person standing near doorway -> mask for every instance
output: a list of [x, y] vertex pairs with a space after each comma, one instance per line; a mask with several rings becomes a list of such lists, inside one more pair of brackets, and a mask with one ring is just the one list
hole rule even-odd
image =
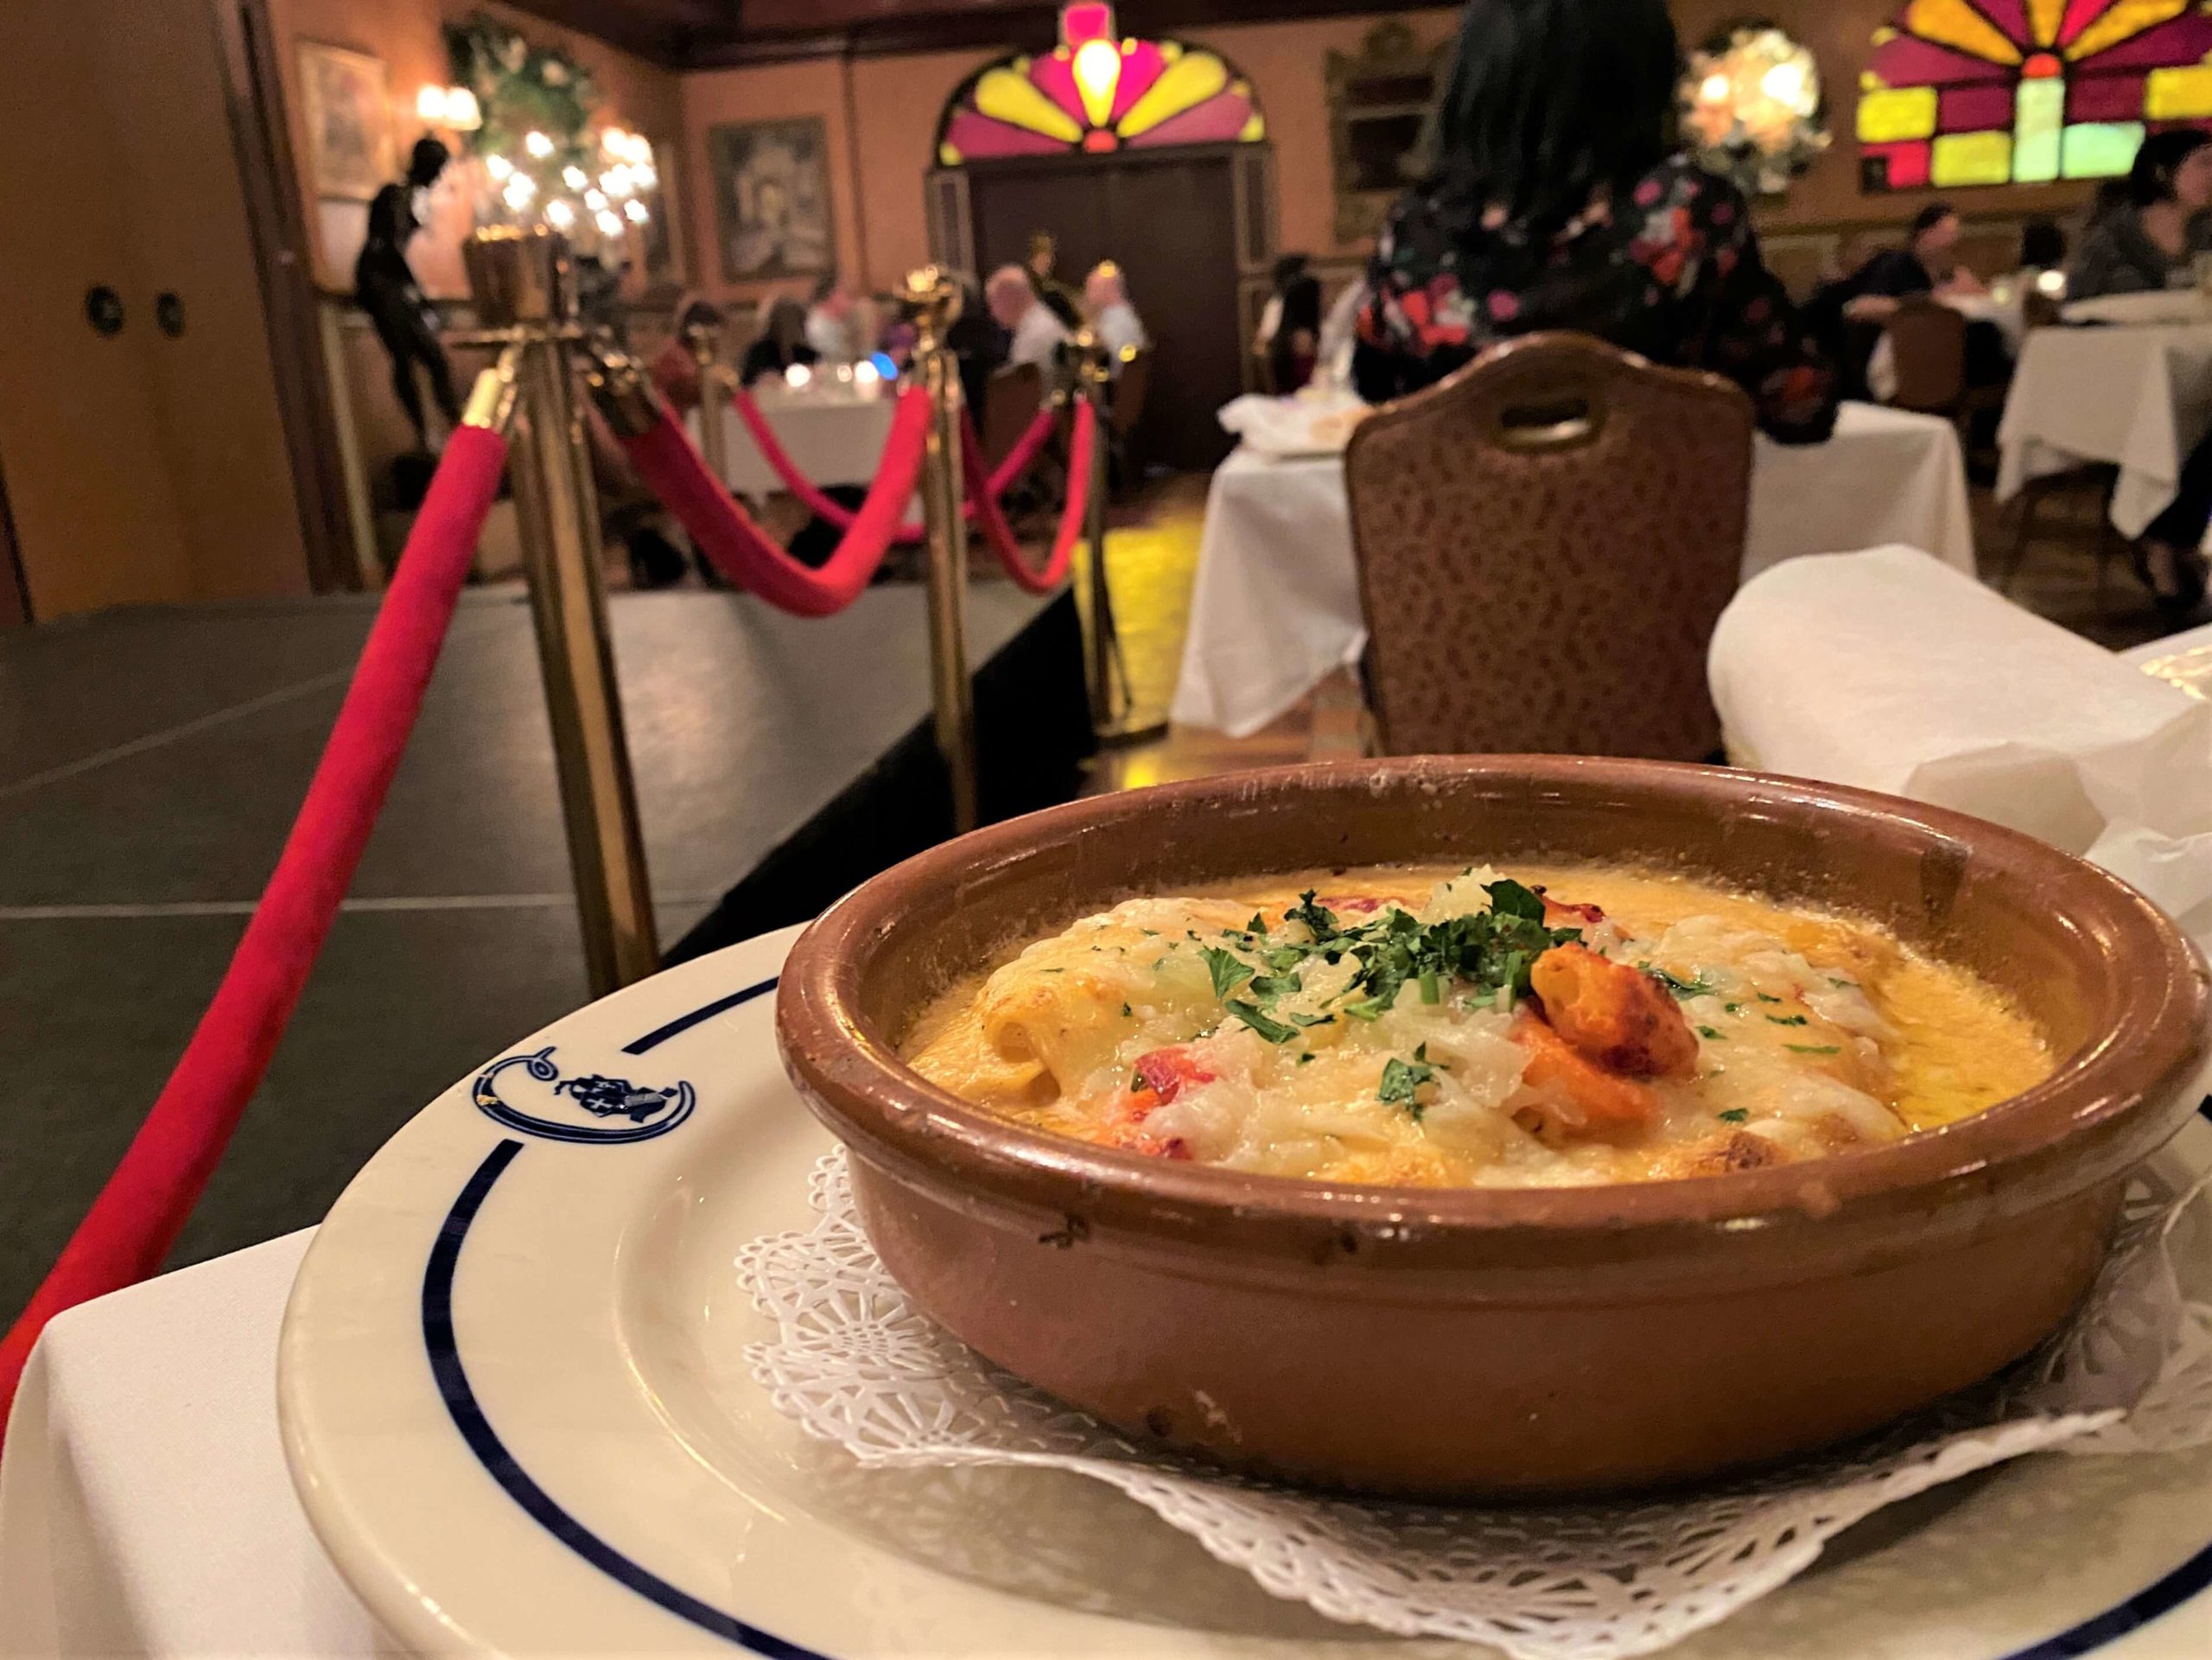
[[1081, 326], [1081, 308], [1077, 293], [1056, 277], [1057, 242], [1050, 232], [1039, 229], [1030, 234], [1024, 269], [1033, 294], [1066, 330], [1072, 331]]
[[446, 145], [427, 136], [415, 143], [404, 180], [385, 185], [370, 203], [367, 235], [355, 266], [355, 297], [373, 326], [391, 360], [393, 387], [424, 451], [430, 448], [425, 414], [413, 371], [418, 362], [429, 377], [435, 399], [449, 430], [461, 425], [461, 411], [446, 358], [436, 335], [435, 314], [418, 286], [405, 255], [406, 245], [420, 228], [416, 197], [434, 186], [451, 157]]

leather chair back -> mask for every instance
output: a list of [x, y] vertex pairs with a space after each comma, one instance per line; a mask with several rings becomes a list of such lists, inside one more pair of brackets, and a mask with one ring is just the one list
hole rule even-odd
[[1967, 391], [1966, 363], [1967, 321], [1962, 314], [1928, 296], [1917, 296], [1903, 301], [1885, 328], [1893, 353], [1897, 389], [1891, 401], [1897, 408], [1948, 416], [1955, 411]]
[[988, 468], [995, 468], [1014, 448], [1037, 416], [1043, 397], [1043, 375], [1037, 365], [1027, 363], [1004, 366], [992, 373], [987, 385], [983, 408], [976, 414], [982, 455]]
[[1714, 374], [1662, 368], [1592, 338], [1552, 333], [1508, 342], [1431, 388], [1376, 410], [1354, 431], [1345, 461], [1358, 577], [1370, 630], [1368, 690], [1386, 754], [1557, 752], [1701, 760], [1721, 745], [1706, 677], [1706, 652], [1719, 615], [1737, 588], [1745, 547], [1754, 427], [1752, 404], [1737, 385]]

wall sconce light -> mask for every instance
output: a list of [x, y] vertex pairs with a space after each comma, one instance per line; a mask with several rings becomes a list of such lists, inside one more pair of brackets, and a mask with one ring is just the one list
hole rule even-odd
[[481, 126], [481, 112], [475, 94], [467, 87], [426, 86], [419, 90], [416, 103], [416, 115], [426, 124], [458, 131], [474, 130]]

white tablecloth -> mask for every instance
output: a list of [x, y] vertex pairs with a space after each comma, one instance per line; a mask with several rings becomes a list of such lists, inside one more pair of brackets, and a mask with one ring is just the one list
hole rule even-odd
[[[786, 397], [760, 390], [754, 394], [764, 416], [798, 469], [816, 485], [864, 485], [873, 478], [892, 423], [895, 400], [890, 396], [863, 397], [855, 394], [813, 394]], [[736, 493], [758, 500], [785, 487], [761, 455], [744, 423], [733, 410], [724, 416], [724, 480]], [[686, 418], [696, 443], [699, 428], [696, 411]]]
[[2175, 495], [2183, 462], [2212, 423], [2212, 325], [2037, 328], [2025, 340], [1999, 433], [2002, 458], [1997, 497], [2007, 500], [2031, 479], [2092, 461], [2117, 463], [2121, 470], [2110, 514], [2113, 525], [2129, 537], [2139, 536]]
[[60, 1316], [34, 1352], [13, 1411], [0, 1470], [0, 1656], [348, 1656], [401, 1653], [340, 1579], [310, 1530], [296, 1499], [281, 1450], [274, 1397], [277, 1339], [283, 1307], [311, 1230], [149, 1282]]
[[[1340, 455], [1268, 461], [1240, 448], [1216, 472], [1210, 491], [1185, 649], [1171, 715], [1176, 722], [1247, 735], [1279, 719], [1334, 670], [1357, 661], [1365, 641]], [[1953, 426], [1939, 418], [1847, 403], [1829, 444], [1795, 448], [1758, 440], [1743, 577], [1797, 555], [1845, 551], [1891, 542], [1920, 548], [1971, 576], [1976, 570], [1962, 460]]]

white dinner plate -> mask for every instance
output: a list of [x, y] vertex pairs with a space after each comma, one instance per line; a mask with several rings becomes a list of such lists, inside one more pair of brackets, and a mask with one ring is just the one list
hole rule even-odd
[[[437, 1098], [383, 1149], [338, 1201], [304, 1262], [283, 1324], [279, 1384], [286, 1448], [308, 1516], [346, 1579], [398, 1638], [420, 1650], [549, 1653], [750, 1652], [792, 1659], [889, 1656], [1441, 1657], [1466, 1648], [1392, 1638], [1279, 1601], [1118, 1493], [1071, 1474], [1011, 1469], [868, 1472], [782, 1418], [747, 1371], [743, 1347], [769, 1330], [738, 1284], [732, 1259], [752, 1237], [808, 1224], [807, 1173], [830, 1142], [785, 1084], [774, 1048], [772, 990], [792, 930], [672, 970], [553, 1025]], [[2206, 1660], [2212, 1636], [2212, 1449], [2176, 1457], [2030, 1458], [1883, 1513], [1839, 1540], [1813, 1573], [1669, 1652], [1681, 1660]], [[2212, 1123], [2196, 1121], [2167, 1156], [2212, 1163]]]

